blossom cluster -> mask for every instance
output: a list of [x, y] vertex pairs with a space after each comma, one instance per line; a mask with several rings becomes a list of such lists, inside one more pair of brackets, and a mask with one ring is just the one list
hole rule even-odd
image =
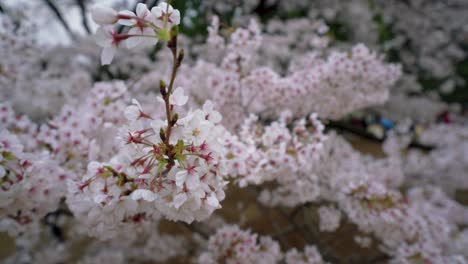
[[302, 263], [307, 264], [322, 264], [326, 263], [315, 246], [306, 246], [303, 253], [294, 248], [282, 254], [279, 244], [270, 237], [266, 236], [259, 236], [249, 231], [245, 231], [234, 225], [225, 225], [217, 230], [215, 234], [210, 237], [207, 245], [208, 249], [199, 256], [198, 263], [283, 263], [280, 261], [290, 264]]
[[[73, 194], [68, 198], [71, 209], [81, 215], [90, 227], [95, 227], [96, 231], [103, 228], [109, 233], [117, 228], [119, 224], [136, 222], [152, 219], [158, 219], [162, 215], [170, 219], [188, 222], [205, 219], [216, 209], [220, 208], [219, 201], [224, 199], [224, 184], [223, 171], [220, 159], [223, 154], [221, 142], [224, 130], [215, 123], [220, 121], [217, 113], [206, 103], [204, 109], [191, 112], [175, 121], [173, 130], [169, 142], [172, 149], [168, 149], [160, 132], [168, 129], [166, 120], [154, 119], [143, 111], [136, 100], [124, 110], [129, 122], [119, 130], [121, 150], [106, 163], [91, 162], [88, 166], [88, 172], [73, 188]], [[174, 103], [181, 104], [186, 103], [186, 97], [182, 94], [176, 99], [181, 88], [174, 91]]]
[[302, 119], [295, 122], [291, 131], [288, 127], [288, 122], [291, 118], [291, 114], [285, 113], [282, 119], [263, 127], [256, 116], [250, 116], [242, 125], [238, 137], [234, 137], [225, 142], [228, 150], [226, 157], [226, 168], [231, 177], [242, 187], [251, 184], [259, 185], [266, 182], [277, 182], [277, 187], [271, 190], [265, 189], [259, 198], [265, 203], [272, 205], [282, 204], [291, 206], [315, 200], [318, 195], [318, 179], [308, 173], [314, 164], [313, 160], [318, 157], [325, 138], [323, 124], [317, 119], [317, 115], [313, 114], [307, 119]]
[[[166, 38], [169, 33], [167, 30], [180, 23], [180, 12], [163, 1], [157, 6], [152, 8], [150, 12], [146, 4], [140, 3], [136, 6], [136, 13], [126, 10], [118, 12], [109, 7], [97, 6], [93, 9], [92, 16], [94, 21], [101, 26], [97, 31], [96, 36], [96, 40], [99, 45], [103, 47], [101, 55], [101, 62], [103, 65], [110, 64], [117, 50], [124, 41], [127, 48], [133, 48], [140, 45], [156, 45], [158, 41], [158, 35], [162, 38]], [[117, 23], [131, 28], [125, 33], [119, 33], [111, 26]]]
[[[318, 51], [308, 52], [291, 61], [287, 72], [283, 78], [280, 73], [269, 67], [256, 63], [260, 60], [257, 54], [262, 43], [263, 36], [257, 23], [253, 19], [246, 29], [238, 28], [231, 36], [221, 51], [223, 51], [219, 65], [215, 62], [200, 61], [191, 69], [187, 69], [186, 73], [181, 79], [181, 83], [195, 83], [191, 91], [194, 97], [202, 101], [208, 99], [216, 102], [220, 112], [224, 117], [224, 123], [230, 130], [238, 128], [244, 119], [248, 117], [249, 113], [253, 113], [265, 118], [276, 118], [287, 108], [297, 118], [316, 112], [320, 117], [336, 119], [351, 111], [383, 103], [388, 99], [389, 89], [396, 81], [401, 74], [399, 66], [383, 63], [382, 58], [362, 44], [355, 45], [349, 52], [334, 50], [327, 56]], [[207, 72], [211, 73], [208, 79], [204, 77]], [[215, 35], [211, 31], [210, 40]]]
[[199, 257], [198, 262], [210, 264], [219, 263], [277, 263], [283, 257], [278, 243], [269, 237], [259, 236], [248, 231], [243, 231], [237, 226], [232, 226], [228, 225], [223, 227], [216, 231], [216, 233], [209, 238], [207, 252], [203, 252]]

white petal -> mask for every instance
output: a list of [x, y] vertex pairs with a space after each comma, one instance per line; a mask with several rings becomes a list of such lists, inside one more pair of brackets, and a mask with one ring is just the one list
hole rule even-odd
[[130, 121], [133, 121], [137, 120], [140, 115], [140, 109], [135, 105], [131, 105], [127, 107], [126, 108], [124, 112], [125, 117]]
[[[127, 48], [133, 48], [137, 46], [143, 42], [144, 38], [135, 36], [134, 37], [130, 37], [125, 41], [126, 43]], [[140, 35], [142, 34], [141, 30], [137, 27], [133, 27], [135, 28], [131, 28], [128, 32], [128, 34], [133, 35]]]
[[[153, 46], [157, 44], [158, 40], [156, 37], [154, 38], [145, 37], [144, 40], [144, 44], [146, 45]], [[142, 34], [145, 35], [149, 35], [154, 36], [156, 35], [155, 31], [151, 28], [149, 27], [145, 27], [143, 30]]]
[[207, 100], [203, 105], [202, 107], [203, 111], [207, 112], [208, 113], [212, 111], [213, 111], [214, 107], [213, 102], [211, 100]]
[[92, 18], [96, 23], [100, 25], [113, 24], [117, 21], [117, 12], [113, 9], [109, 7], [101, 6], [94, 6], [91, 11]]
[[93, 177], [98, 171], [98, 169], [102, 167], [100, 163], [95, 161], [91, 161], [88, 165], [87, 167], [87, 171], [91, 174], [92, 174]]
[[209, 120], [214, 123], [219, 123], [222, 119], [222, 115], [220, 113], [216, 111], [212, 111], [209, 115]]
[[0, 166], [0, 179], [4, 177], [6, 175], [6, 171], [3, 166]]
[[187, 171], [183, 170], [185, 171], [180, 171], [176, 173], [175, 177], [176, 181], [176, 186], [181, 187], [182, 187], [185, 182], [185, 181], [187, 177]]
[[151, 122], [151, 126], [155, 132], [155, 133], [159, 133], [159, 132], [162, 127], [163, 129], [166, 123], [162, 120], [158, 119], [156, 120], [154, 120]]
[[176, 209], [179, 209], [182, 204], [187, 200], [187, 194], [185, 193], [181, 193], [177, 195], [176, 195], [173, 200], [173, 204]]
[[163, 98], [161, 96], [157, 96], [156, 100], [161, 103], [164, 104], [165, 102]]
[[157, 196], [155, 193], [149, 190], [142, 189], [138, 189], [134, 191], [133, 191], [130, 196], [132, 200], [139, 200], [143, 199], [143, 200], [151, 202], [155, 200], [156, 200]]
[[116, 50], [114, 47], [104, 47], [101, 54], [101, 64], [103, 65], [107, 65], [111, 63], [115, 54]]
[[175, 25], [179, 25], [180, 23], [180, 14], [179, 10], [174, 10], [171, 15], [170, 18], [172, 24]]
[[146, 5], [142, 3], [138, 3], [137, 7], [136, 8], [136, 13], [139, 18], [144, 18], [147, 12], [149, 12], [149, 11]]
[[218, 200], [213, 193], [207, 198], [207, 204], [215, 208], [220, 208], [220, 204]]
[[95, 37], [94, 35], [95, 40], [99, 46], [103, 47], [107, 47], [112, 45], [112, 37], [111, 33], [110, 33], [112, 29], [110, 27], [104, 26], [106, 27], [99, 27], [96, 32]]
[[170, 97], [170, 104], [181, 106], [185, 105], [188, 101], [188, 96], [185, 96], [184, 93], [184, 89], [181, 87], [177, 87], [174, 91]]
[[154, 7], [151, 10], [151, 12], [155, 17], [157, 19], [162, 16], [163, 10], [158, 6]]
[[186, 180], [186, 185], [189, 190], [193, 190], [197, 188], [199, 184], [198, 177], [195, 175], [190, 175]]
[[[136, 20], [134, 19], [119, 19], [117, 22], [122, 25], [127, 26], [131, 26], [136, 24]], [[136, 17], [135, 13], [132, 12], [127, 10], [123, 10], [125, 11], [121, 11], [117, 14], [121, 15], [133, 17]]]
[[137, 99], [133, 98], [132, 100], [132, 104], [136, 105], [141, 111], [142, 109], [141, 104], [139, 103]]
[[173, 10], [173, 8], [170, 4], [169, 6], [166, 2], [162, 2], [157, 6], [164, 12], [168, 11], [166, 12], [171, 13]]

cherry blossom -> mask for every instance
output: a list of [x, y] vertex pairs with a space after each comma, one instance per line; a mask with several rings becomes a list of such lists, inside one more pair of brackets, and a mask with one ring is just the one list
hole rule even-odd
[[159, 27], [162, 28], [170, 28], [174, 25], [179, 25], [180, 21], [180, 14], [179, 10], [174, 9], [172, 6], [164, 2], [161, 2], [158, 6], [151, 8], [151, 12], [154, 16], [156, 20], [155, 24]]

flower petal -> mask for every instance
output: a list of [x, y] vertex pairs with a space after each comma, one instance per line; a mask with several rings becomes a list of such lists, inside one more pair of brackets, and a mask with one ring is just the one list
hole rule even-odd
[[[129, 37], [125, 42], [128, 49], [133, 48], [137, 46], [142, 43], [144, 39], [142, 37], [134, 36], [133, 37]], [[135, 28], [131, 28], [128, 32], [128, 34], [133, 35], [140, 35], [142, 34], [141, 30], [137, 27], [133, 27]]]
[[115, 54], [116, 50], [115, 48], [111, 46], [112, 47], [107, 47], [103, 48], [101, 55], [101, 64], [103, 65], [107, 65], [111, 63]]
[[112, 45], [112, 36], [110, 32], [111, 32], [112, 28], [107, 26], [103, 26], [98, 28], [94, 37], [98, 45], [102, 47], [107, 47]]
[[140, 18], [144, 18], [149, 11], [146, 5], [142, 3], [138, 3], [137, 7], [136, 8], [136, 15]]
[[[117, 21], [117, 22], [122, 25], [127, 26], [131, 26], [136, 24], [136, 19], [132, 18], [128, 19], [122, 19], [122, 18]], [[132, 12], [127, 10], [124, 10], [119, 12], [118, 15], [132, 17], [136, 17], [135, 13]]]
[[142, 189], [138, 189], [134, 191], [133, 191], [130, 196], [132, 200], [143, 200], [151, 202], [155, 200], [156, 200], [157, 196], [155, 193], [149, 190]]
[[172, 24], [175, 25], [179, 25], [180, 23], [180, 11], [178, 10], [174, 10], [171, 15], [170, 18]]
[[215, 208], [219, 208], [221, 207], [219, 202], [215, 195], [212, 193], [207, 199], [207, 204]]
[[176, 195], [173, 200], [173, 204], [176, 209], [178, 209], [184, 204], [187, 199], [187, 194], [185, 193], [181, 193], [177, 195]]
[[181, 187], [182, 187], [185, 182], [185, 181], [187, 177], [187, 171], [183, 170], [185, 171], [180, 171], [176, 173], [175, 177], [176, 181], [176, 186]]

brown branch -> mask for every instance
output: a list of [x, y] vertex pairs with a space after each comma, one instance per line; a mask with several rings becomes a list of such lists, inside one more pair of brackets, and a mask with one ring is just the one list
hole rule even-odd
[[80, 9], [81, 14], [82, 18], [82, 24], [87, 33], [90, 34], [91, 32], [86, 15], [86, 5], [84, 1], [85, 0], [75, 0]]
[[69, 36], [72, 40], [75, 40], [75, 37], [68, 24], [62, 15], [62, 14], [59, 9], [56, 5], [53, 0], [43, 0], [47, 6], [48, 6], [58, 19], [62, 25], [65, 29]]
[[169, 145], [169, 141], [171, 133], [172, 125], [172, 113], [170, 104], [169, 99], [171, 95], [178, 68], [179, 68], [180, 64], [178, 61], [177, 54], [177, 36], [172, 36], [170, 41], [169, 41], [167, 45], [170, 50], [171, 50], [173, 59], [173, 64], [170, 82], [165, 95], [163, 99], [164, 99], [165, 103], [166, 116], [168, 125], [168, 127], [166, 131], [166, 136], [165, 141], [166, 145]]

